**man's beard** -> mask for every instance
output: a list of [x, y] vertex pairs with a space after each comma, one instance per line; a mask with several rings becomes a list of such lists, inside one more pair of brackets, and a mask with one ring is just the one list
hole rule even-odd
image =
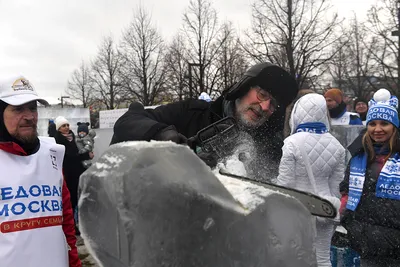
[[[240, 102], [236, 102], [236, 107], [237, 109], [235, 113], [235, 117], [237, 120], [240, 126], [242, 126], [246, 128], [256, 128], [262, 125], [267, 121], [269, 116], [261, 108], [259, 104], [247, 105], [249, 106], [244, 107], [240, 106]], [[255, 121], [250, 120], [243, 114], [249, 110], [253, 111], [257, 114], [259, 115], [259, 120]]]
[[37, 138], [38, 138], [37, 126], [35, 125], [29, 125], [34, 128], [32, 134], [23, 136], [18, 133], [18, 132], [12, 135], [11, 136], [23, 144], [31, 144], [35, 143]]

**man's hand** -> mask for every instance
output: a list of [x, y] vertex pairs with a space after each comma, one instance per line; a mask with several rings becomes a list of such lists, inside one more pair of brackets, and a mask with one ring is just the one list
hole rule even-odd
[[178, 144], [187, 144], [187, 138], [183, 135], [177, 132], [176, 128], [172, 125], [169, 126], [163, 129], [155, 135], [153, 139], [159, 141], [172, 141]]

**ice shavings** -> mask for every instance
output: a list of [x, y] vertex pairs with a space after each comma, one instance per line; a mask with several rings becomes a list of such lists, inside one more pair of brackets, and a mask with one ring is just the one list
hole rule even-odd
[[98, 169], [111, 169], [111, 166], [109, 165], [110, 164], [97, 162], [93, 165]]
[[111, 156], [106, 154], [106, 155], [103, 156], [103, 158], [104, 160], [109, 162], [109, 163], [114, 165], [114, 167], [116, 167], [125, 160], [125, 157], [117, 156]]
[[233, 173], [237, 175], [243, 176], [247, 176], [247, 173], [244, 164], [239, 160], [237, 155], [233, 155], [227, 159], [225, 164], [225, 168], [228, 172]]
[[120, 164], [126, 161], [126, 157], [122, 155], [120, 155], [113, 153], [104, 153], [100, 159], [92, 165], [92, 170], [96, 170], [95, 172], [98, 177], [105, 177], [109, 176], [111, 171], [116, 168], [118, 168]]
[[239, 202], [247, 211], [247, 215], [248, 214], [255, 210], [258, 206], [264, 203], [266, 198], [267, 197], [272, 194], [278, 194], [283, 195], [287, 197], [292, 197], [286, 194], [268, 189], [264, 187], [251, 182], [244, 181], [226, 176], [219, 174], [217, 170], [215, 170], [214, 173], [219, 180], [231, 194], [235, 200]]
[[151, 140], [150, 142], [146, 141], [131, 141], [118, 143], [111, 146], [109, 147], [120, 148], [129, 147], [139, 149], [151, 147], [156, 148], [171, 147], [178, 146], [185, 147], [187, 146], [179, 145], [171, 141], [157, 141]]
[[[264, 195], [257, 194], [257, 188], [254, 187], [249, 183], [218, 174], [215, 175], [219, 180], [230, 193], [236, 201], [238, 201], [246, 210], [248, 215], [249, 214], [259, 206], [265, 202], [264, 196], [268, 196], [268, 193], [263, 191]], [[268, 192], [270, 190], [264, 189]], [[272, 191], [269, 193], [273, 193]]]
[[94, 173], [97, 177], [101, 177], [104, 178], [109, 176], [110, 174], [111, 173], [107, 170], [103, 170], [105, 169], [97, 171]]

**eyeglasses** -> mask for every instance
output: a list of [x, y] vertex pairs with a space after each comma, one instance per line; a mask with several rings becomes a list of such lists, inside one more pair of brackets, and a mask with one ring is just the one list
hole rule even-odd
[[261, 102], [270, 100], [270, 105], [269, 109], [271, 112], [275, 112], [278, 107], [279, 109], [279, 105], [276, 99], [272, 97], [272, 95], [268, 92], [258, 87], [256, 90], [257, 90], [257, 99]]
[[69, 127], [69, 124], [64, 124], [62, 125], [60, 126], [62, 127]]
[[358, 106], [367, 106], [367, 104], [363, 102], [359, 102], [356, 104], [356, 108]]

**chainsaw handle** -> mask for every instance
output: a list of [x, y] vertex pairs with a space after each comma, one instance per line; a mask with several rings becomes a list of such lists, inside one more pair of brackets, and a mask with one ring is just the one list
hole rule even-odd
[[187, 144], [189, 147], [193, 147], [197, 145], [198, 143], [198, 138], [196, 134], [195, 136], [193, 136], [187, 139]]

